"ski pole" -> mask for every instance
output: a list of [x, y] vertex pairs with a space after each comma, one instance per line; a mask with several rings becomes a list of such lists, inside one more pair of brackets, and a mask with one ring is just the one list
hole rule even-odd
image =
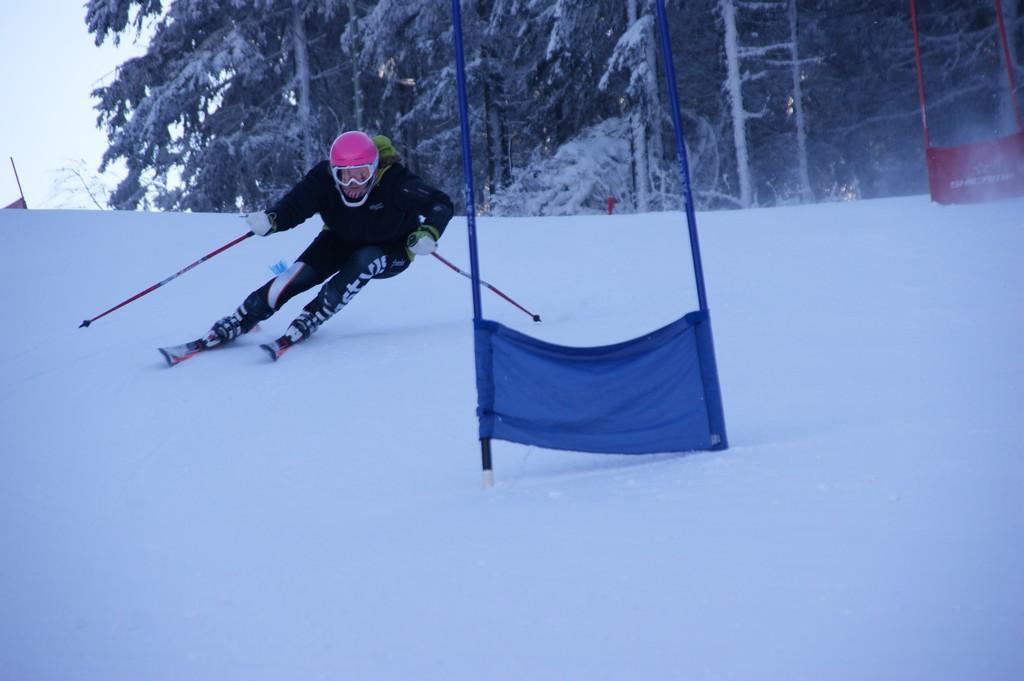
[[[480, 283], [531, 317], [534, 322], [541, 322], [540, 316], [531, 312], [501, 291], [487, 282], [480, 280]], [[441, 256], [436, 251], [431, 254], [444, 264], [461, 275], [472, 280], [471, 275], [462, 270]]]
[[195, 267], [216, 255], [250, 237], [255, 234], [250, 231], [227, 244], [209, 253], [167, 278], [96, 316], [82, 322], [79, 328], [89, 327], [91, 323], [132, 302], [163, 286], [178, 277], [184, 274]]

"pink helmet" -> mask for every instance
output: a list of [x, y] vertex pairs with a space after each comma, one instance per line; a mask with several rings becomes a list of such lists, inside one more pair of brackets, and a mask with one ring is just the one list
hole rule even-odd
[[344, 203], [351, 208], [361, 206], [367, 199], [374, 183], [379, 162], [379, 153], [375, 144], [369, 136], [359, 131], [347, 131], [338, 136], [332, 144], [330, 152], [330, 162], [332, 177]]

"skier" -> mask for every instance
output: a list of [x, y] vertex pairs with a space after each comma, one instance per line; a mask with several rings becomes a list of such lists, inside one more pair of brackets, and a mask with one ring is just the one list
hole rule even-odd
[[275, 360], [284, 350], [314, 333], [320, 325], [343, 308], [371, 280], [392, 277], [406, 270], [415, 256], [432, 254], [455, 209], [447, 194], [427, 184], [406, 168], [388, 138], [380, 134], [373, 138], [360, 131], [347, 131], [337, 137], [330, 148], [330, 157], [314, 166], [299, 183], [268, 209], [247, 215], [246, 222], [253, 233], [262, 236], [291, 229], [318, 212], [325, 223], [323, 229], [288, 269], [251, 293], [233, 313], [217, 321], [203, 340], [206, 348], [230, 342], [276, 312], [292, 297], [322, 283], [319, 293], [303, 309], [277, 341], [263, 346]]

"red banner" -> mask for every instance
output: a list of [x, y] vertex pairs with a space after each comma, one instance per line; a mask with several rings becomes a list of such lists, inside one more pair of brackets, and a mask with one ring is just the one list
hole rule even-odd
[[930, 147], [926, 149], [927, 162], [931, 195], [934, 201], [944, 204], [980, 202], [1024, 195], [1024, 131], [1006, 137], [950, 147]]

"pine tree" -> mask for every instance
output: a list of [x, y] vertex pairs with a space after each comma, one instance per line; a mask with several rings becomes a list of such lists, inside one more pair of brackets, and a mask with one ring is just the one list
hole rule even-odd
[[625, 28], [608, 62], [608, 66], [597, 87], [607, 90], [612, 74], [621, 69], [630, 76], [622, 101], [628, 123], [635, 193], [635, 209], [641, 212], [651, 211], [654, 206], [651, 193], [659, 188], [664, 190], [666, 183], [661, 129], [663, 110], [659, 87], [653, 7], [646, 7], [647, 11], [641, 13], [637, 0], [628, 0], [625, 4]]
[[[168, 0], [88, 0], [86, 21], [97, 42], [151, 35], [146, 53], [121, 65], [113, 82], [95, 91], [100, 122], [109, 139], [102, 167], [122, 160], [129, 173], [109, 198], [112, 207], [220, 210], [261, 207], [292, 186], [343, 129], [389, 134], [412, 169], [462, 203], [461, 144], [455, 88], [450, 5], [436, 0]], [[695, 202], [702, 209], [920, 192], [927, 190], [908, 5], [859, 0], [667, 0]], [[655, 210], [679, 205], [675, 164], [651, 0], [461, 0], [478, 205], [482, 211], [508, 214], [602, 210], [609, 195], [625, 210]], [[955, 144], [1010, 131], [1015, 112], [994, 28], [994, 0], [918, 0], [933, 144]], [[1024, 0], [1002, 0], [1013, 64], [1019, 76], [1024, 46]]]
[[223, 210], [262, 206], [292, 184], [324, 150], [338, 130], [338, 111], [347, 111], [348, 89], [339, 86], [337, 51], [343, 9], [340, 2], [307, 3], [296, 0], [236, 0], [230, 4], [177, 0], [161, 13], [159, 1], [139, 6], [129, 22], [131, 2], [91, 0], [86, 19], [99, 44], [132, 28], [153, 31], [146, 54], [122, 64], [112, 84], [96, 90], [100, 124], [106, 129], [110, 143], [102, 167], [123, 158], [129, 172], [110, 198], [112, 206], [124, 209], [153, 206], [164, 209]]

